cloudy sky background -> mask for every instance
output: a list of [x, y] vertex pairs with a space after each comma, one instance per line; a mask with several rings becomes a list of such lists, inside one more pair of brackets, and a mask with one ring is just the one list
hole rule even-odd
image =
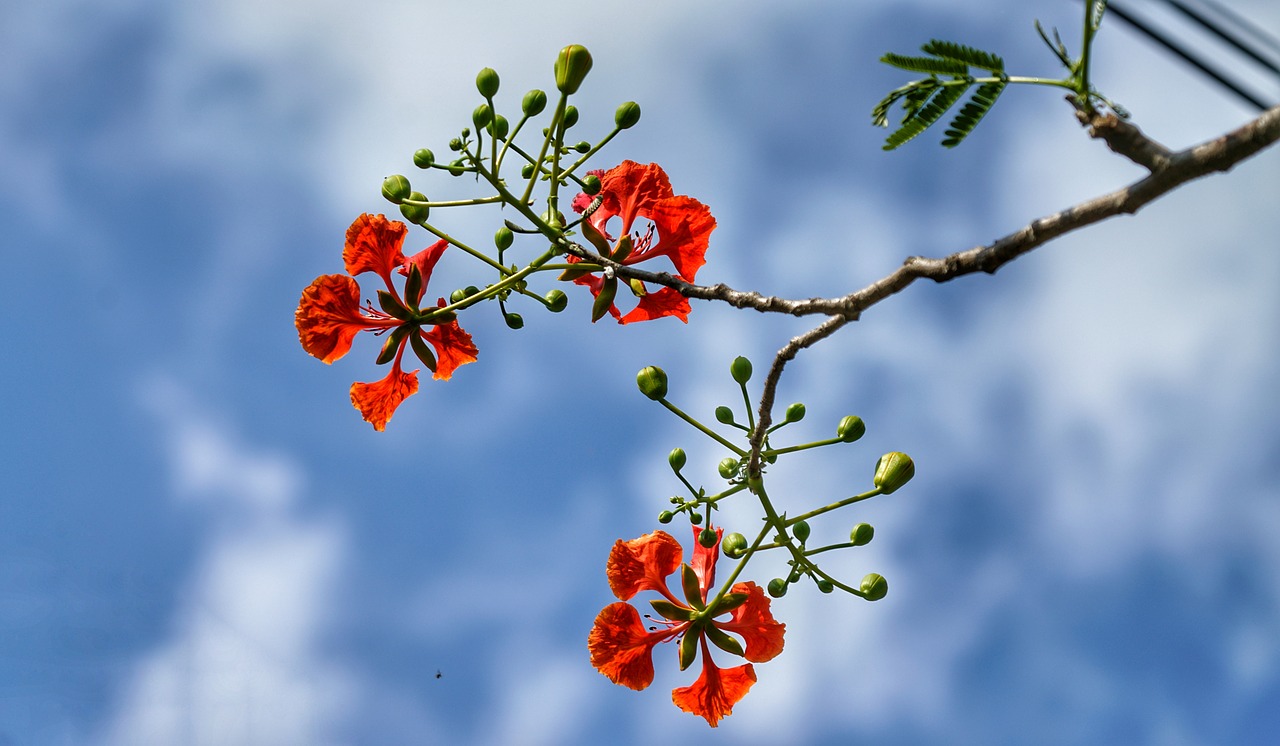
[[[888, 155], [868, 113], [881, 94], [906, 80], [874, 60], [942, 36], [1003, 53], [1013, 73], [1059, 74], [1031, 28], [1035, 17], [1077, 43], [1079, 6], [1059, 0], [986, 3], [617, 3], [49, 0], [0, 8], [0, 212], [7, 227], [0, 525], [0, 744], [542, 744], [683, 742], [709, 734], [704, 722], [672, 707], [668, 691], [693, 680], [660, 648], [655, 685], [641, 694], [612, 685], [589, 666], [584, 640], [596, 611], [610, 600], [603, 564], [612, 541], [647, 533], [677, 485], [664, 462], [670, 447], [687, 448], [692, 478], [714, 487], [720, 451], [634, 391], [634, 371], [658, 363], [671, 375], [672, 400], [700, 417], [737, 400], [726, 366], [742, 353], [763, 369], [778, 346], [813, 323], [697, 303], [690, 324], [589, 325], [582, 292], [559, 317], [520, 306], [527, 328], [511, 333], [488, 306], [462, 317], [482, 355], [447, 383], [428, 382], [378, 435], [348, 406], [348, 384], [378, 376], [371, 339], [330, 368], [302, 353], [291, 321], [300, 291], [318, 274], [340, 271], [342, 232], [360, 211], [387, 211], [377, 187], [424, 145], [442, 154], [477, 102], [472, 79], [486, 65], [502, 74], [499, 104], [514, 111], [524, 90], [551, 87], [550, 63], [564, 43], [586, 43], [596, 60], [579, 99], [583, 138], [605, 133], [618, 102], [641, 102], [642, 124], [608, 146], [598, 163], [661, 161], [677, 189], [710, 205], [719, 222], [701, 279], [792, 297], [840, 294], [882, 277], [910, 254], [940, 255], [992, 240], [1042, 215], [1140, 178], [1141, 172], [1088, 139], [1052, 89], [1011, 90], [966, 145], [944, 152], [935, 133]], [[788, 627], [786, 653], [757, 669], [760, 682], [711, 738], [739, 743], [1266, 743], [1280, 725], [1280, 245], [1280, 153], [1271, 151], [1227, 174], [1188, 186], [1140, 213], [1055, 242], [992, 276], [914, 286], [790, 365], [778, 398], [807, 403], [809, 418], [781, 433], [798, 441], [827, 437], [843, 414], [859, 413], [870, 427], [862, 442], [780, 461], [770, 492], [792, 514], [864, 490], [880, 453], [904, 449], [919, 465], [911, 486], [814, 524], [815, 539], [839, 540], [859, 520], [877, 526], [874, 543], [830, 559], [829, 570], [853, 581], [872, 570], [889, 577], [891, 594], [875, 605], [797, 585], [774, 609]], [[1244, 123], [1251, 111], [1116, 24], [1098, 40], [1096, 83], [1154, 137], [1179, 149]], [[482, 244], [497, 226], [494, 211], [432, 214], [449, 231]], [[444, 259], [431, 287], [441, 293], [484, 278], [461, 253]], [[1280, 10], [1265, 0], [1231, 5], [1276, 34]], [[419, 178], [433, 198], [466, 193], [467, 182]], [[732, 530], [755, 526], [746, 504], [725, 514]], [[780, 571], [767, 556], [747, 573], [761, 584]]]

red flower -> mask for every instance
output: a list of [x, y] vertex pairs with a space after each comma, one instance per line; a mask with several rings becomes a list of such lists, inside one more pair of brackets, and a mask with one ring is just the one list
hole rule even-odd
[[[708, 595], [712, 585], [722, 529], [716, 529], [716, 543], [708, 549], [696, 541], [701, 528], [693, 527], [695, 542], [691, 564], [681, 566], [682, 548], [675, 538], [661, 530], [631, 541], [616, 541], [606, 567], [611, 590], [623, 601], [607, 605], [597, 617], [587, 642], [593, 666], [616, 683], [640, 691], [653, 682], [652, 651], [657, 644], [681, 638], [678, 648], [681, 670], [691, 665], [699, 649], [702, 655], [703, 670], [693, 685], [672, 690], [673, 702], [682, 710], [701, 716], [715, 728], [757, 680], [751, 663], [727, 669], [718, 668], [711, 657], [708, 642], [753, 662], [767, 662], [782, 651], [785, 625], [774, 620], [770, 612], [770, 600], [754, 582], [737, 583], [713, 608], [707, 609]], [[664, 599], [649, 602], [663, 618], [654, 620], [660, 626], [646, 630], [638, 611], [625, 601], [644, 590], [659, 592]], [[668, 588], [667, 578], [680, 569], [686, 601], [679, 600]], [[738, 634], [745, 643], [745, 651], [738, 640], [725, 633]]]
[[[699, 268], [704, 265], [710, 235], [717, 224], [707, 207], [691, 197], [674, 194], [666, 174], [658, 164], [641, 165], [631, 160], [603, 173], [595, 172], [601, 178], [601, 189], [595, 198], [581, 193], [573, 201], [573, 208], [581, 213], [598, 197], [602, 203], [581, 226], [584, 234], [598, 250], [625, 265], [632, 265], [661, 256], [667, 256], [675, 268], [673, 275], [692, 284]], [[607, 311], [622, 324], [673, 315], [685, 322], [691, 309], [688, 300], [674, 289], [664, 287], [650, 294], [641, 282], [631, 285], [631, 291], [640, 298], [637, 306], [624, 316], [608, 297]], [[608, 285], [609, 296], [616, 290], [616, 278], [587, 275], [574, 278], [575, 283], [587, 286], [597, 298]], [[609, 249], [614, 240], [607, 230], [607, 225], [613, 217], [621, 217], [620, 239]], [[637, 218], [647, 219], [651, 224], [644, 233], [632, 229]], [[601, 317], [606, 309], [600, 309], [595, 318]], [[571, 255], [569, 262], [580, 261]]]
[[[322, 275], [304, 290], [294, 318], [301, 344], [307, 352], [328, 364], [346, 355], [356, 335], [363, 330], [389, 335], [377, 363], [395, 362], [385, 379], [372, 383], [354, 382], [350, 392], [352, 403], [378, 431], [382, 431], [400, 403], [418, 390], [417, 370], [405, 373], [400, 366], [407, 341], [423, 364], [434, 371], [433, 378], [447, 381], [458, 366], [477, 360], [477, 350], [470, 337], [452, 318], [430, 317], [431, 308], [420, 310], [420, 303], [433, 270], [449, 243], [443, 239], [415, 256], [406, 259], [401, 250], [407, 230], [406, 224], [379, 215], [361, 214], [348, 229], [343, 254], [347, 275]], [[387, 289], [378, 291], [380, 311], [368, 303], [361, 307], [361, 291], [353, 276], [372, 271], [381, 277]], [[391, 274], [394, 269], [407, 278], [403, 298], [392, 283]], [[436, 307], [443, 307], [446, 301], [440, 297]]]

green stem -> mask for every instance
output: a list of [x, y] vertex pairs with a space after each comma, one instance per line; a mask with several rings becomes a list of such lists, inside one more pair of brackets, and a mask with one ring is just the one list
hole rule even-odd
[[437, 207], [447, 207], [468, 206], [503, 202], [504, 198], [500, 195], [494, 195], [490, 197], [476, 198], [464, 200], [444, 201], [439, 202], [415, 200], [410, 198], [405, 198], [401, 200], [403, 204], [426, 207], [430, 208]]
[[438, 237], [447, 241], [452, 245], [486, 263], [495, 268], [504, 275], [511, 275], [511, 270], [484, 254], [466, 245], [449, 235], [429, 224], [424, 222], [420, 224], [430, 232]]
[[[837, 437], [820, 441], [810, 442], [812, 443], [791, 446], [775, 449], [767, 449], [761, 452], [761, 456], [780, 455], [843, 442], [842, 439]], [[771, 427], [770, 432], [773, 432]]]
[[725, 439], [685, 413], [677, 407], [665, 399], [660, 399], [659, 402], [672, 412], [698, 430], [727, 448], [736, 454], [740, 457], [745, 457], [747, 452]]
[[621, 129], [615, 128], [598, 143], [588, 151], [580, 156], [562, 175], [569, 176], [581, 165], [593, 156], [621, 131]]
[[527, 203], [531, 196], [541, 171], [541, 165], [545, 158], [548, 149], [555, 138], [556, 132], [562, 119], [566, 105], [567, 97], [562, 94], [556, 108], [546, 136], [539, 152], [537, 159], [530, 159], [530, 162], [535, 164], [535, 171], [531, 176], [525, 190], [519, 202], [523, 204]]
[[847, 498], [817, 509], [813, 510], [790, 519], [786, 523], [786, 525], [791, 525], [799, 521], [808, 519], [875, 496], [881, 494], [881, 489], [877, 487], [867, 492]]

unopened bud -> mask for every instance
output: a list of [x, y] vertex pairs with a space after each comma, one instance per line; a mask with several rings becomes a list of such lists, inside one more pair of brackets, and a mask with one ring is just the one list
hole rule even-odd
[[752, 373], [752, 366], [750, 361], [746, 357], [738, 356], [731, 364], [731, 374], [734, 380], [741, 384], [745, 384], [750, 380]]
[[881, 575], [876, 573], [872, 573], [865, 576], [862, 580], [860, 585], [860, 589], [866, 599], [870, 601], [876, 601], [884, 598], [888, 590], [888, 584], [886, 579]]
[[821, 578], [816, 581], [817, 588], [823, 593], [830, 593], [834, 590], [834, 586], [832, 582], [824, 578]]
[[705, 548], [709, 549], [715, 546], [718, 538], [715, 530], [708, 527], [703, 529], [699, 532], [698, 539], [699, 544]]
[[799, 402], [791, 404], [786, 410], [785, 415], [785, 422], [790, 423], [798, 422], [803, 419], [806, 413], [806, 408], [804, 404]]
[[805, 521], [801, 520], [792, 525], [792, 532], [797, 540], [803, 544], [809, 537], [811, 532], [810, 526]]
[[732, 424], [734, 421], [734, 416], [732, 411], [728, 406], [717, 406], [715, 410], [715, 417], [717, 421], [723, 424]]
[[668, 391], [668, 383], [667, 374], [661, 368], [654, 366], [648, 366], [639, 371], [637, 377], [637, 384], [642, 394], [655, 401], [665, 398]]
[[488, 125], [487, 130], [495, 139], [502, 140], [506, 138], [509, 131], [509, 122], [503, 115], [495, 115], [492, 122]]
[[554, 72], [557, 89], [564, 94], [569, 95], [576, 93], [580, 85], [592, 67], [592, 58], [587, 49], [581, 45], [574, 44], [564, 47], [560, 52], [554, 66]]
[[554, 313], [558, 313], [564, 310], [567, 306], [568, 299], [566, 294], [562, 291], [558, 289], [553, 289], [544, 296], [548, 310]]
[[[429, 214], [429, 208], [424, 205], [414, 205], [401, 203], [400, 210], [403, 216], [410, 222], [414, 224], [421, 225], [427, 221]], [[427, 202], [426, 196], [420, 192], [412, 191], [406, 198], [420, 202]]]
[[517, 313], [512, 312], [504, 315], [504, 321], [508, 327], [514, 330], [522, 328], [524, 325], [523, 317]]
[[396, 174], [385, 178], [382, 187], [382, 194], [386, 199], [394, 204], [399, 204], [406, 198], [410, 196], [412, 189], [409, 181], [405, 176]]
[[737, 559], [744, 555], [748, 547], [748, 542], [746, 538], [743, 534], [735, 532], [727, 535], [723, 538], [722, 545], [722, 549], [727, 557], [733, 559]]
[[574, 106], [571, 105], [566, 107], [563, 119], [563, 126], [566, 130], [574, 126], [577, 122], [579, 118], [579, 114], [578, 109]]
[[496, 71], [488, 67], [484, 67], [478, 74], [476, 80], [476, 85], [480, 94], [486, 98], [491, 98], [499, 91], [500, 80]]
[[494, 241], [496, 247], [500, 250], [504, 250], [508, 248], [512, 245], [514, 239], [514, 235], [510, 228], [504, 225], [495, 232]]
[[774, 598], [781, 598], [787, 593], [787, 582], [781, 578], [773, 578], [767, 585], [767, 593]]
[[641, 112], [639, 105], [633, 101], [623, 103], [615, 110], [615, 124], [619, 130], [628, 129], [634, 126], [640, 120]]
[[867, 523], [859, 523], [850, 531], [850, 541], [855, 546], [862, 546], [870, 543], [874, 535], [874, 530], [873, 526]]
[[685, 465], [687, 461], [687, 457], [685, 451], [680, 448], [674, 448], [669, 455], [669, 464], [674, 471], [679, 472]]
[[416, 151], [413, 156], [414, 164], [418, 167], [424, 169], [429, 168], [435, 163], [435, 157], [433, 153], [430, 149], [423, 148]]
[[671, 522], [674, 517], [674, 513], [668, 510], [664, 510], [659, 513], [658, 518], [658, 522], [663, 524], [667, 524]]
[[523, 114], [530, 117], [535, 116], [542, 112], [545, 108], [547, 101], [547, 97], [546, 93], [537, 89], [529, 91], [524, 97], [522, 103], [522, 110]]
[[915, 469], [913, 461], [908, 455], [898, 452], [891, 452], [881, 457], [877, 463], [873, 481], [876, 487], [880, 488], [882, 494], [890, 494], [908, 482], [914, 475]]
[[731, 457], [725, 457], [718, 465], [718, 471], [722, 478], [731, 479], [737, 475], [739, 470], [739, 461]]
[[599, 192], [601, 187], [600, 179], [594, 174], [588, 174], [583, 180], [583, 192], [590, 196], [593, 196]]
[[476, 107], [472, 115], [472, 120], [478, 131], [484, 128], [492, 121], [493, 113], [492, 109], [486, 102]]
[[854, 415], [850, 415], [843, 418], [840, 422], [837, 429], [837, 437], [846, 442], [853, 442], [862, 437], [866, 430], [865, 424], [860, 417]]

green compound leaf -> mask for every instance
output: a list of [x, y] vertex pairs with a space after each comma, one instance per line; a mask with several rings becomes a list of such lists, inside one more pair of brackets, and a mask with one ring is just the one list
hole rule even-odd
[[921, 50], [927, 54], [933, 55], [946, 60], [950, 60], [998, 74], [1004, 71], [1004, 61], [1000, 56], [957, 43], [934, 39], [922, 46]]
[[970, 86], [965, 84], [942, 87], [926, 104], [913, 113], [909, 113], [900, 128], [889, 135], [882, 149], [891, 151], [913, 139], [935, 123], [957, 102], [962, 98]]
[[963, 76], [968, 74], [968, 67], [966, 63], [954, 60], [931, 57], [917, 57], [900, 55], [895, 53], [887, 53], [880, 58], [881, 62], [901, 69], [935, 75]]
[[979, 87], [950, 124], [950, 128], [945, 132], [946, 137], [941, 143], [944, 147], [953, 148], [960, 144], [976, 127], [979, 122], [991, 108], [1006, 85], [1004, 82], [986, 83]]

